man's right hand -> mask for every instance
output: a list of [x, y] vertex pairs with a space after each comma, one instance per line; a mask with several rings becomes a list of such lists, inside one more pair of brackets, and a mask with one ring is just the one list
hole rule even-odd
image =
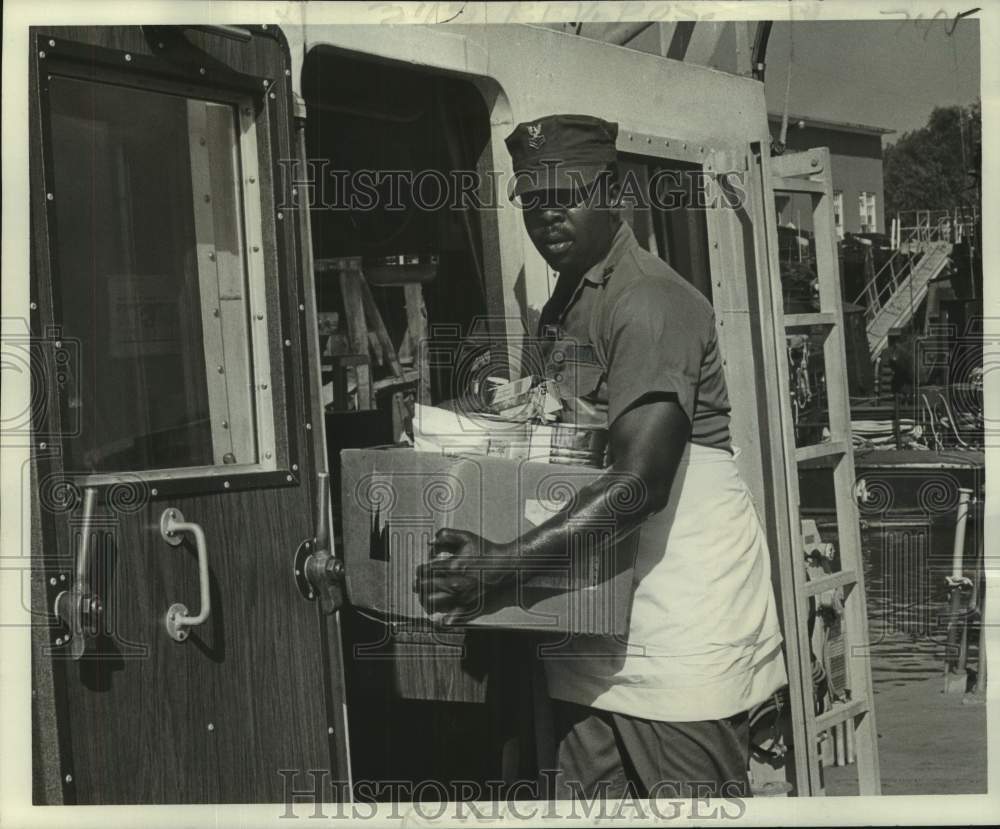
[[443, 527], [436, 534], [431, 544], [436, 556], [417, 568], [413, 589], [427, 613], [444, 613], [444, 623], [452, 623], [475, 614], [482, 608], [486, 594], [502, 584], [513, 572], [506, 568], [510, 563], [504, 545], [498, 545], [472, 532]]

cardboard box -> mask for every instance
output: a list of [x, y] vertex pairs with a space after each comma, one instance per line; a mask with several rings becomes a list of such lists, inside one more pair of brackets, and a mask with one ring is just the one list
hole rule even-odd
[[490, 404], [495, 414], [504, 410], [528, 407], [532, 402], [534, 394], [533, 389], [538, 379], [530, 375], [518, 380], [506, 383], [495, 388], [492, 392]]
[[[601, 469], [485, 456], [456, 457], [404, 448], [345, 450], [341, 453], [343, 550], [349, 600], [357, 606], [374, 610], [394, 620], [428, 620], [412, 588], [416, 567], [429, 559], [429, 543], [442, 526], [473, 531], [495, 542], [510, 542], [561, 509], [578, 490], [602, 473]], [[632, 595], [632, 573], [639, 532], [634, 533], [615, 550], [598, 551], [598, 539], [611, 531], [607, 525], [545, 572], [531, 577], [522, 574], [511, 588], [489, 596], [469, 626], [597, 634], [626, 635]]]

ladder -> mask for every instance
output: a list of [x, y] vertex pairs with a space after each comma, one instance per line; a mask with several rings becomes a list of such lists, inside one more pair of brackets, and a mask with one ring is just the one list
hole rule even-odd
[[[793, 595], [785, 598], [784, 608], [794, 612], [795, 626], [786, 624], [786, 636], [797, 637], [788, 652], [797, 655], [789, 665], [797, 795], [823, 795], [820, 738], [842, 725], [853, 732], [859, 795], [878, 795], [881, 788], [870, 664], [868, 626], [853, 457], [841, 291], [834, 220], [829, 150], [821, 148], [761, 159], [772, 295], [780, 306], [781, 291], [774, 195], [805, 194], [811, 202], [820, 303], [819, 312], [788, 314], [775, 307], [775, 336], [782, 349], [787, 335], [806, 334], [822, 337], [824, 370], [826, 380], [830, 440], [815, 445], [797, 446], [791, 408], [787, 360], [779, 360], [778, 386], [787, 416], [781, 418], [787, 497], [794, 538], [800, 540], [799, 463], [823, 458], [829, 463], [834, 484], [838, 534], [839, 567], [827, 575], [809, 579], [802, 544], [792, 544], [791, 560], [780, 561], [784, 584], [791, 584]], [[810, 602], [837, 589], [843, 593], [843, 618], [849, 696], [817, 716], [815, 712], [808, 621]]]

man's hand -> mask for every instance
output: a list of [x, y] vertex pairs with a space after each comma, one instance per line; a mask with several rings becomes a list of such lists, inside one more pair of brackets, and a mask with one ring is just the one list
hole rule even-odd
[[447, 624], [470, 617], [481, 610], [486, 593], [503, 583], [512, 573], [508, 568], [510, 563], [503, 545], [495, 544], [471, 532], [442, 527], [436, 534], [431, 546], [436, 555], [430, 562], [417, 566], [413, 589], [427, 613], [444, 613], [443, 622]]

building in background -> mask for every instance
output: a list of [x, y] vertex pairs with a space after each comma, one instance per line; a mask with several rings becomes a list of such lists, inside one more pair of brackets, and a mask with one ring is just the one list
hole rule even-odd
[[[827, 120], [797, 115], [789, 115], [785, 146], [787, 151], [807, 150], [814, 147], [826, 147], [830, 149], [834, 195], [834, 211], [838, 237], [842, 239], [845, 233], [885, 233], [882, 137], [894, 131], [880, 127]], [[811, 212], [807, 194], [780, 196], [777, 206], [780, 225], [812, 232]], [[773, 113], [768, 115], [772, 137], [776, 142], [781, 134], [782, 114]]]

